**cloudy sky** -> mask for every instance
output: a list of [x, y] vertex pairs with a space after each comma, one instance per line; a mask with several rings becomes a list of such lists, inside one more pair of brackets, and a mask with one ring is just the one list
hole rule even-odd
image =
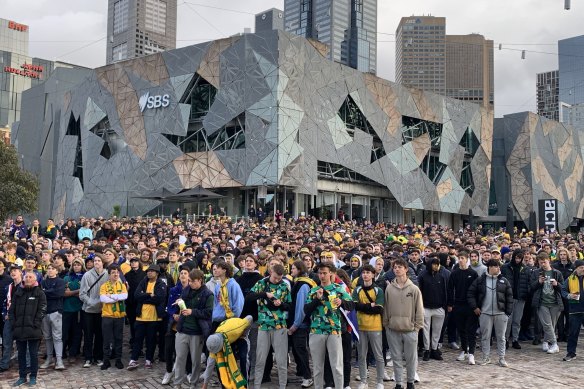
[[[378, 76], [394, 81], [395, 71], [395, 30], [402, 16], [423, 15], [443, 16], [447, 18], [447, 34], [479, 33], [495, 41], [495, 97], [497, 117], [513, 112], [535, 111], [535, 73], [557, 69], [557, 40], [584, 34], [584, 1], [572, 0], [572, 10], [564, 10], [564, 0], [378, 0]], [[0, 17], [30, 25], [30, 56], [64, 61], [97, 68], [105, 63], [107, 0], [0, 0]], [[178, 26], [177, 47], [185, 46], [232, 35], [254, 25], [254, 14], [272, 7], [283, 8], [284, 0], [178, 0]], [[521, 60], [521, 50], [526, 50], [526, 58]], [[500, 42], [503, 49], [497, 50]]]

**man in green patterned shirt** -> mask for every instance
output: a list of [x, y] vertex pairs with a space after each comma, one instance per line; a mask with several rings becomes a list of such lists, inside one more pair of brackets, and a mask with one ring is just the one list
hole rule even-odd
[[279, 385], [280, 389], [285, 389], [287, 384], [287, 358], [288, 348], [287, 317], [291, 301], [289, 284], [283, 281], [285, 270], [281, 264], [275, 264], [270, 270], [270, 276], [260, 280], [254, 285], [246, 299], [257, 300], [258, 306], [258, 323], [259, 327], [257, 340], [254, 388], [260, 389], [262, 381], [266, 360], [269, 354], [270, 346], [273, 346], [276, 362], [278, 367]]
[[350, 311], [354, 308], [354, 302], [342, 285], [333, 283], [334, 273], [333, 274], [334, 264], [326, 262], [318, 265], [318, 274], [321, 285], [310, 289], [304, 309], [305, 314], [310, 316], [311, 320], [309, 343], [313, 366], [315, 389], [322, 389], [324, 380], [323, 373], [325, 357], [325, 351], [328, 353], [336, 389], [343, 389], [343, 353], [341, 335], [341, 310]]

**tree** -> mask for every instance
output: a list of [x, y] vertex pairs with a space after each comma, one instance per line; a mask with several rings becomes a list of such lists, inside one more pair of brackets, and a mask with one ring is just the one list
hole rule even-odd
[[37, 211], [38, 201], [39, 185], [37, 177], [31, 173], [21, 169], [18, 164], [18, 156], [16, 150], [13, 146], [4, 144], [4, 142], [0, 142], [0, 221], [4, 221], [8, 216], [19, 212], [28, 213], [32, 213]]

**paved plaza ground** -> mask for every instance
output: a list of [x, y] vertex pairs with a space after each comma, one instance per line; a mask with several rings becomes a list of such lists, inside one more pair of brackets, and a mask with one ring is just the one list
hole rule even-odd
[[[418, 370], [421, 381], [415, 388], [503, 388], [507, 389], [522, 388], [569, 388], [574, 389], [584, 387], [582, 372], [584, 365], [584, 351], [582, 359], [576, 359], [570, 362], [563, 362], [562, 358], [565, 354], [566, 343], [560, 343], [560, 354], [548, 355], [542, 352], [540, 346], [533, 346], [529, 343], [522, 343], [523, 350], [508, 350], [507, 357], [509, 368], [503, 368], [496, 365], [480, 366], [470, 366], [465, 363], [455, 361], [458, 352], [446, 348], [443, 353], [444, 361], [420, 361]], [[96, 366], [86, 369], [82, 368], [82, 360], [74, 364], [66, 364], [67, 369], [63, 371], [43, 370], [39, 372], [37, 388], [58, 389], [70, 388], [101, 389], [142, 389], [171, 387], [161, 385], [161, 380], [164, 373], [164, 364], [156, 363], [151, 371], [141, 368], [131, 372], [113, 367], [106, 371], [102, 371]], [[18, 377], [15, 360], [14, 368], [4, 373], [0, 373], [0, 389], [8, 388]], [[300, 382], [293, 373], [295, 366], [291, 364], [288, 388], [300, 388]], [[272, 383], [263, 385], [267, 389], [276, 389], [277, 375], [275, 367], [272, 373]], [[357, 389], [359, 382], [354, 379], [359, 370], [353, 367], [351, 387]], [[124, 364], [127, 363], [128, 346], [124, 350]], [[393, 388], [395, 383], [386, 381], [385, 388]], [[393, 369], [387, 366], [387, 371], [391, 376]], [[477, 361], [481, 359], [480, 351], [477, 351]], [[370, 368], [369, 375], [375, 374], [374, 369]], [[584, 336], [579, 343], [584, 344]], [[375, 386], [370, 384], [371, 389]]]

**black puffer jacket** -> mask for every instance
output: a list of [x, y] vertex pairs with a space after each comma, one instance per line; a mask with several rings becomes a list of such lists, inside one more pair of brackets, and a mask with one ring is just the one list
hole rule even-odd
[[14, 293], [10, 307], [9, 314], [9, 319], [12, 326], [12, 332], [14, 340], [31, 340], [42, 339], [42, 328], [41, 330], [42, 321], [46, 313], [47, 305], [46, 297], [42, 290], [38, 285], [31, 288], [18, 287]]
[[529, 268], [522, 263], [517, 264], [513, 264], [513, 262], [509, 262], [501, 267], [501, 273], [509, 282], [512, 288], [513, 292], [513, 298], [519, 300], [524, 300], [528, 297], [530, 274]]
[[[497, 297], [497, 305], [500, 310], [504, 311], [506, 315], [511, 315], [513, 308], [513, 294], [511, 286], [508, 280], [500, 273], [497, 278], [497, 285], [496, 289]], [[486, 295], [486, 280], [487, 274], [485, 273], [474, 281], [469, 288], [467, 297], [469, 306], [473, 310], [482, 306]]]

